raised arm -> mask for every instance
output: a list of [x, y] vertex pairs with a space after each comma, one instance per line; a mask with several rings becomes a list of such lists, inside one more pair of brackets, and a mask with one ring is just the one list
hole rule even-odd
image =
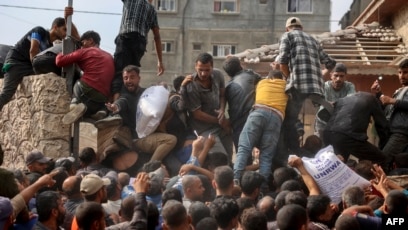
[[309, 190], [309, 195], [318, 195], [320, 194], [320, 190], [316, 182], [306, 169], [303, 164], [303, 163], [302, 159], [296, 156], [292, 156], [294, 157], [290, 157], [288, 163], [290, 166], [295, 168], [298, 169], [303, 180]]

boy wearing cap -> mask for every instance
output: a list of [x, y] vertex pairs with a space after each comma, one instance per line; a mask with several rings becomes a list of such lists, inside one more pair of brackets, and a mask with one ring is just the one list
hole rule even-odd
[[[337, 63], [333, 70], [330, 72], [331, 80], [325, 82], [324, 87], [324, 96], [327, 102], [333, 103], [339, 99], [355, 93], [355, 88], [354, 84], [346, 80], [347, 71], [347, 67], [342, 63]], [[322, 105], [316, 115], [315, 126], [315, 134], [321, 138], [323, 137], [323, 131], [329, 118], [327, 110], [326, 111]]]
[[323, 50], [318, 41], [308, 34], [303, 31], [303, 27], [299, 18], [295, 17], [291, 17], [286, 22], [286, 33], [283, 34], [280, 41], [279, 56], [280, 69], [287, 79], [286, 92], [291, 95], [286, 108], [286, 116], [282, 126], [284, 140], [290, 150], [297, 152], [300, 148], [298, 135], [295, 126], [300, 111], [306, 98], [313, 94], [323, 98], [324, 94], [324, 81], [322, 76], [321, 63], [324, 64], [327, 70], [332, 70], [336, 63], [335, 60], [329, 57]]

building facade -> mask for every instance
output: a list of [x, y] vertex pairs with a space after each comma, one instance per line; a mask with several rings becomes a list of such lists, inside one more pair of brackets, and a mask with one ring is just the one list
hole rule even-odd
[[[162, 80], [170, 82], [177, 75], [183, 75], [191, 73], [194, 69], [195, 57], [202, 52], [211, 53], [214, 57], [214, 67], [221, 68], [222, 63], [227, 55], [241, 52], [249, 48], [257, 47], [278, 42], [280, 37], [285, 30], [286, 19], [292, 16], [298, 17], [302, 20], [305, 30], [312, 33], [321, 33], [329, 30], [331, 1], [323, 0], [217, 0], [152, 0], [158, 13], [163, 53], [163, 60], [166, 71]], [[153, 35], [149, 33], [147, 51], [141, 62], [144, 75], [154, 76], [156, 72], [156, 58]]]

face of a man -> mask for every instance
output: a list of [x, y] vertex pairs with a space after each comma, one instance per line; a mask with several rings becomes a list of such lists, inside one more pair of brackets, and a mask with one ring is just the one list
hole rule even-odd
[[106, 203], [108, 201], [107, 194], [107, 190], [106, 186], [103, 186], [101, 189], [101, 203]]
[[334, 90], [340, 90], [344, 85], [345, 80], [346, 76], [346, 73], [342, 72], [332, 72], [331, 74], [332, 86]]
[[67, 28], [65, 25], [60, 27], [55, 26], [54, 28], [55, 34], [57, 38], [57, 39], [62, 40], [66, 37], [67, 32]]
[[400, 71], [398, 72], [400, 83], [404, 86], [408, 86], [408, 68], [403, 68], [398, 70]]
[[47, 163], [34, 162], [28, 166], [29, 171], [32, 172], [37, 172], [41, 174], [45, 174], [46, 173]]
[[138, 73], [134, 71], [123, 71], [123, 81], [125, 86], [129, 92], [135, 92], [139, 85], [140, 79], [140, 77]]
[[204, 64], [199, 61], [198, 60], [195, 66], [195, 69], [198, 75], [198, 79], [199, 77], [200, 81], [205, 82], [209, 81], [210, 77], [212, 73], [213, 68], [210, 62]]

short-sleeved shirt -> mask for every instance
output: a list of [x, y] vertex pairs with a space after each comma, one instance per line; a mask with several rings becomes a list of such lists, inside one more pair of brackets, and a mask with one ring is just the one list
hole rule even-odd
[[[212, 116], [218, 117], [218, 114], [214, 111], [220, 109], [220, 89], [225, 88], [225, 82], [223, 74], [218, 69], [214, 69], [211, 75], [211, 81], [212, 83], [211, 88], [208, 89], [203, 87], [197, 80], [197, 73], [193, 74], [193, 81], [187, 85], [187, 94], [189, 103], [188, 108], [192, 112], [198, 109]], [[212, 124], [197, 120], [193, 118], [191, 120], [191, 127], [199, 133], [209, 130], [219, 128], [219, 124]]]
[[17, 43], [9, 52], [6, 58], [6, 62], [4, 63], [13, 63], [13, 61], [26, 62], [31, 62], [30, 56], [31, 40], [36, 40], [38, 41], [40, 45], [39, 46], [40, 52], [52, 46], [52, 42], [50, 40], [50, 36], [49, 32], [42, 27], [35, 27], [23, 36]]
[[157, 17], [157, 13], [153, 6], [146, 0], [122, 0], [123, 4], [122, 18], [120, 28], [119, 34], [123, 34], [133, 32], [137, 32], [143, 37], [147, 38], [148, 33], [152, 28], [159, 27]]
[[289, 65], [289, 67], [291, 74], [288, 79], [288, 83], [286, 87], [287, 90], [293, 87], [301, 93], [308, 94], [314, 94], [323, 95], [323, 88], [324, 82], [321, 71], [321, 63], [326, 64], [331, 64], [336, 62], [326, 54], [318, 42], [311, 36], [299, 29], [294, 29], [283, 34], [280, 41], [279, 54], [279, 63]]

